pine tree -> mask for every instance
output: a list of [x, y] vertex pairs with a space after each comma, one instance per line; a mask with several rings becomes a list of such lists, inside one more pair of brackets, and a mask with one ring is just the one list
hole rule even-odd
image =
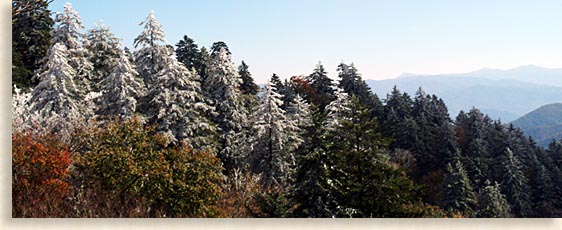
[[244, 152], [240, 152], [243, 148], [235, 145], [236, 142], [246, 142], [239, 138], [243, 130], [243, 126], [247, 116], [246, 112], [241, 104], [240, 95], [240, 78], [237, 70], [231, 60], [231, 58], [226, 49], [221, 49], [213, 58], [209, 66], [206, 79], [204, 79], [203, 88], [206, 96], [212, 101], [212, 104], [215, 108], [215, 112], [208, 114], [217, 125], [220, 131], [219, 142], [219, 156], [223, 162], [225, 169], [229, 172], [235, 165], [234, 159], [244, 158]]
[[347, 94], [355, 96], [365, 105], [370, 109], [373, 117], [378, 116], [376, 117], [382, 116], [382, 112], [383, 108], [382, 103], [377, 96], [372, 93], [371, 90], [364, 80], [361, 77], [353, 63], [349, 65], [342, 63], [341, 62], [338, 66], [339, 87], [343, 89]]
[[[24, 89], [33, 87], [37, 85], [39, 79], [33, 79], [33, 73], [39, 69], [44, 63], [44, 59], [51, 44], [50, 41], [52, 37], [51, 32], [54, 22], [50, 15], [51, 11], [48, 8], [50, 1], [44, 0], [12, 0], [12, 7], [12, 83]], [[15, 11], [19, 13], [14, 15]]]
[[144, 29], [134, 40], [134, 47], [139, 49], [134, 52], [135, 65], [137, 66], [137, 70], [147, 87], [149, 88], [155, 80], [156, 74], [164, 68], [167, 63], [167, 58], [171, 55], [172, 51], [167, 46], [167, 41], [164, 36], [164, 32], [162, 29], [161, 25], [157, 20], [154, 14], [152, 10], [145, 20], [138, 25], [144, 25]]
[[476, 196], [470, 183], [470, 181], [464, 168], [461, 162], [457, 158], [453, 162], [449, 162], [446, 167], [446, 171], [443, 184], [445, 185], [444, 192], [443, 206], [448, 210], [454, 212], [459, 212], [464, 215], [468, 217], [473, 217], [477, 202]]
[[259, 89], [258, 85], [255, 84], [250, 72], [249, 71], [249, 67], [243, 60], [241, 64], [238, 68], [239, 75], [241, 78], [242, 82], [240, 86], [242, 94], [257, 95]]
[[68, 60], [69, 65], [76, 71], [73, 76], [76, 84], [84, 96], [90, 91], [90, 82], [93, 69], [92, 63], [88, 60], [89, 52], [84, 47], [88, 45], [88, 41], [85, 36], [81, 31], [84, 27], [82, 24], [82, 19], [72, 7], [70, 3], [66, 3], [64, 6], [64, 13], [57, 13], [55, 20], [55, 26], [52, 32], [53, 36], [51, 43], [54, 44], [58, 43], [64, 45], [68, 52], [69, 57]]
[[201, 53], [198, 47], [194, 40], [190, 38], [186, 35], [184, 35], [182, 40], [179, 41], [176, 45], [176, 49], [175, 51], [178, 62], [179, 61], [185, 65], [187, 69], [192, 69], [192, 68], [196, 69], [199, 73], [201, 69], [202, 61]]
[[529, 193], [529, 188], [527, 184], [527, 179], [523, 173], [521, 169], [521, 164], [519, 160], [513, 153], [510, 149], [507, 149], [501, 159], [503, 171], [501, 185], [502, 193], [506, 195], [507, 199], [511, 206], [513, 214], [517, 217], [529, 217], [531, 210]]
[[119, 39], [114, 36], [109, 27], [104, 25], [100, 22], [92, 29], [88, 31], [87, 36], [88, 42], [84, 48], [90, 52], [89, 59], [93, 66], [93, 72], [91, 78], [91, 87], [93, 91], [99, 91], [98, 85], [101, 80], [109, 76], [120, 60], [121, 49]]
[[307, 79], [311, 87], [314, 92], [310, 99], [312, 103], [316, 105], [321, 110], [319, 111], [324, 111], [325, 107], [335, 98], [334, 94], [335, 90], [333, 88], [334, 85], [332, 81], [327, 75], [327, 73], [324, 68], [322, 64], [319, 62], [311, 75], [308, 76]]
[[219, 54], [221, 51], [222, 53], [221, 49], [224, 49], [227, 55], [231, 55], [231, 53], [228, 47], [225, 42], [221, 41], [216, 41], [218, 42], [213, 43], [210, 50], [211, 52], [210, 54], [212, 58], [213, 58]]
[[308, 127], [312, 124], [311, 115], [310, 105], [299, 95], [298, 94], [288, 108], [287, 111], [290, 117], [295, 123], [298, 127], [304, 130], [304, 129]]
[[298, 134], [300, 130], [293, 120], [287, 117], [286, 113], [280, 107], [282, 103], [280, 94], [276, 93], [272, 84], [268, 82], [265, 93], [258, 108], [252, 117], [254, 133], [253, 142], [253, 149], [251, 159], [253, 170], [257, 173], [263, 173], [267, 184], [270, 185], [280, 185], [287, 186], [295, 163], [295, 159], [294, 152], [303, 141]]
[[207, 104], [202, 94], [196, 73], [189, 70], [173, 57], [167, 57], [162, 64], [163, 68], [156, 74], [156, 77], [145, 99], [147, 106], [146, 114], [150, 123], [156, 124], [156, 130], [163, 133], [174, 143], [185, 139], [189, 139], [192, 146], [198, 148], [208, 146], [213, 144], [213, 137], [215, 133], [215, 127], [205, 118], [204, 114], [212, 111], [212, 107]]
[[45, 64], [45, 71], [38, 75], [40, 82], [32, 91], [32, 97], [29, 102], [31, 107], [30, 112], [36, 113], [45, 118], [49, 118], [59, 116], [62, 118], [68, 118], [72, 116], [79, 116], [83, 110], [79, 102], [80, 98], [78, 89], [74, 82], [73, 76], [75, 75], [75, 70], [70, 65], [67, 60], [68, 52], [64, 45], [57, 43], [48, 51], [48, 60]]
[[145, 92], [144, 84], [136, 79], [138, 74], [135, 70], [133, 65], [129, 61], [126, 53], [122, 52], [116, 66], [108, 77], [102, 80], [99, 87], [102, 91], [102, 94], [100, 98], [100, 105], [97, 113], [102, 116], [118, 116], [121, 118], [126, 118], [132, 116], [136, 109], [137, 103], [137, 99], [141, 97]]
[[496, 181], [494, 185], [491, 185], [489, 180], [486, 180], [484, 189], [480, 192], [478, 202], [478, 210], [476, 216], [480, 218], [507, 218], [511, 217], [509, 205], [504, 195], [501, 193], [499, 184]]

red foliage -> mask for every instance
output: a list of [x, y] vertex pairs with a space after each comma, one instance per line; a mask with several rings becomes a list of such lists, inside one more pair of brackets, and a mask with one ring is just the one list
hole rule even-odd
[[15, 132], [12, 137], [12, 217], [59, 217], [64, 216], [67, 211], [68, 206], [64, 200], [70, 194], [70, 185], [66, 180], [71, 162], [70, 154], [66, 146], [56, 139], [48, 136], [35, 136], [27, 133]]

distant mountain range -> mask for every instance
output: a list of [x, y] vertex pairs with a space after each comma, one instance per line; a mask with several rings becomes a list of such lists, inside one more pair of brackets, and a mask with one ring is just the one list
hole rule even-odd
[[539, 145], [544, 146], [548, 145], [553, 139], [560, 140], [562, 137], [562, 103], [556, 103], [543, 106], [535, 110], [512, 122], [513, 125], [522, 129], [525, 134], [532, 136]]
[[456, 74], [426, 75], [404, 74], [397, 78], [384, 80], [365, 80], [371, 88], [381, 98], [385, 98], [395, 85], [401, 90], [413, 96], [416, 91], [420, 86], [428, 93], [437, 95], [445, 101], [453, 118], [462, 110], [467, 111], [474, 106], [494, 119], [501, 119], [503, 123], [512, 121], [543, 105], [562, 102], [562, 69], [552, 69], [535, 66], [523, 66], [508, 70], [484, 69], [467, 73]]

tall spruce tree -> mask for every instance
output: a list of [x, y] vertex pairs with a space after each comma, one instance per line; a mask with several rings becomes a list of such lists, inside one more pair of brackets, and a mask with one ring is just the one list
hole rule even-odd
[[499, 184], [496, 182], [492, 185], [489, 180], [486, 180], [484, 189], [479, 193], [478, 202], [478, 210], [475, 215], [480, 218], [507, 218], [511, 217], [510, 211], [510, 207], [504, 195], [501, 193]]
[[156, 78], [156, 74], [162, 70], [167, 62], [167, 58], [170, 56], [172, 51], [167, 47], [167, 41], [164, 36], [164, 32], [161, 25], [156, 18], [152, 9], [151, 11], [145, 20], [138, 25], [144, 25], [144, 29], [134, 40], [134, 47], [138, 48], [134, 53], [134, 58], [137, 71], [147, 87], [149, 89]]
[[470, 217], [474, 216], [477, 203], [477, 199], [466, 172], [462, 164], [458, 158], [447, 164], [444, 180], [444, 193], [443, 206], [448, 210], [454, 212], [460, 212], [463, 216]]
[[126, 118], [132, 116], [135, 112], [137, 105], [137, 99], [144, 95], [146, 90], [143, 83], [139, 81], [137, 77], [138, 73], [136, 72], [134, 66], [130, 63], [126, 53], [122, 52], [116, 66], [108, 77], [105, 78], [100, 82], [99, 87], [102, 91], [102, 92], [97, 113], [102, 116], [110, 117], [115, 116], [122, 118]]
[[122, 52], [119, 39], [115, 37], [108, 26], [106, 26], [100, 22], [92, 29], [88, 31], [87, 36], [88, 41], [84, 47], [89, 53], [89, 60], [93, 66], [93, 72], [91, 75], [91, 89], [94, 91], [100, 91], [99, 82], [110, 75], [120, 60], [120, 55]]
[[44, 58], [51, 45], [51, 32], [54, 22], [50, 15], [51, 11], [48, 8], [50, 1], [46, 0], [12, 0], [12, 83], [24, 89], [33, 87], [39, 83], [38, 79], [33, 79], [33, 74], [43, 65], [46, 60]]
[[202, 64], [202, 56], [197, 44], [190, 38], [186, 35], [184, 35], [182, 40], [179, 41], [176, 45], [175, 53], [176, 53], [177, 60], [184, 64], [188, 69], [194, 68], [199, 74], [204, 71], [201, 71]]
[[531, 213], [532, 209], [530, 204], [529, 189], [526, 178], [521, 169], [521, 164], [519, 160], [513, 153], [510, 149], [506, 149], [505, 153], [501, 158], [501, 162], [503, 170], [501, 183], [502, 193], [506, 195], [507, 199], [511, 206], [513, 214], [517, 217], [529, 217]]
[[276, 93], [272, 84], [269, 81], [266, 86], [265, 93], [257, 110], [252, 116], [253, 126], [255, 133], [253, 140], [253, 149], [251, 159], [253, 170], [257, 173], [263, 173], [266, 180], [266, 184], [288, 186], [295, 163], [295, 159], [294, 152], [302, 142], [299, 134], [300, 130], [295, 121], [290, 119], [285, 112], [280, 108], [282, 103], [280, 94]]
[[370, 87], [366, 83], [361, 77], [353, 63], [350, 65], [341, 62], [338, 66], [339, 87], [343, 90], [350, 95], [354, 95], [365, 105], [370, 109], [373, 117], [378, 117], [382, 116], [383, 106], [378, 96], [372, 93]]
[[88, 50], [84, 48], [88, 43], [84, 33], [82, 33], [83, 26], [81, 18], [69, 2], [64, 5], [64, 13], [57, 13], [55, 20], [55, 26], [52, 32], [53, 36], [51, 43], [54, 44], [58, 43], [65, 45], [68, 52], [68, 62], [71, 67], [75, 69], [75, 73], [74, 80], [78, 88], [82, 91], [81, 93], [84, 97], [90, 90], [91, 75], [94, 67], [88, 58], [90, 54]]
[[239, 75], [242, 81], [241, 86], [240, 84], [241, 94], [257, 95], [259, 88], [257, 84], [255, 84], [250, 72], [249, 71], [249, 67], [243, 60], [241, 64], [238, 68]]
[[316, 105], [321, 110], [319, 111], [324, 111], [325, 108], [332, 100], [336, 99], [334, 93], [335, 91], [333, 87], [334, 85], [331, 79], [328, 77], [323, 65], [319, 62], [313, 72], [313, 73], [308, 76], [307, 79], [313, 91], [313, 93], [310, 99], [312, 103]]

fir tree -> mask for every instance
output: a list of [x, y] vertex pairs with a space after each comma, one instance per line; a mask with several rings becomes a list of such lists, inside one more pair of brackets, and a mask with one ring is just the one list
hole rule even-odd
[[30, 113], [37, 113], [41, 116], [47, 118], [58, 116], [65, 118], [73, 116], [79, 116], [83, 110], [80, 105], [79, 91], [77, 87], [74, 83], [73, 77], [76, 71], [70, 65], [67, 60], [68, 52], [64, 45], [57, 43], [48, 51], [48, 60], [45, 64], [45, 71], [38, 75], [40, 82], [33, 90], [30, 102]]
[[527, 184], [527, 179], [524, 175], [521, 169], [521, 164], [519, 160], [513, 153], [510, 149], [507, 149], [501, 159], [503, 171], [501, 183], [502, 193], [506, 195], [507, 199], [511, 206], [513, 214], [518, 217], [527, 217], [531, 214], [530, 198], [528, 192], [529, 192], [529, 188]]
[[287, 117], [286, 113], [280, 107], [282, 103], [280, 94], [276, 93], [272, 84], [268, 82], [265, 93], [257, 110], [252, 116], [254, 134], [253, 141], [252, 164], [255, 172], [264, 174], [267, 184], [272, 185], [280, 185], [287, 186], [290, 178], [292, 175], [292, 170], [295, 164], [295, 159], [294, 152], [303, 141], [298, 134], [300, 130], [293, 120]]
[[[12, 0], [12, 82], [22, 88], [31, 88], [37, 85], [39, 79], [33, 79], [33, 73], [39, 69], [44, 63], [44, 59], [51, 44], [50, 42], [52, 37], [51, 32], [54, 22], [50, 15], [51, 11], [47, 8], [51, 1], [43, 0]], [[14, 15], [15, 11], [19, 13]]]
[[511, 217], [509, 205], [504, 195], [501, 193], [499, 184], [496, 181], [494, 185], [491, 185], [489, 180], [486, 180], [484, 189], [480, 192], [478, 202], [478, 210], [476, 216], [480, 218], [507, 218]]
[[231, 55], [231, 53], [228, 47], [225, 42], [221, 41], [216, 41], [218, 42], [213, 43], [210, 50], [211, 52], [210, 54], [212, 58], [213, 58], [221, 52], [221, 48], [222, 50], [223, 48], [227, 55]]
[[382, 103], [377, 96], [372, 93], [371, 90], [364, 80], [361, 77], [353, 63], [349, 65], [342, 63], [341, 62], [338, 66], [339, 87], [343, 90], [350, 95], [354, 95], [365, 105], [370, 109], [373, 117], [377, 116], [382, 116], [382, 112], [383, 108]]
[[75, 71], [74, 80], [84, 96], [90, 91], [90, 82], [93, 69], [92, 63], [88, 60], [89, 52], [83, 47], [88, 45], [88, 41], [85, 36], [81, 31], [83, 29], [82, 20], [78, 14], [72, 7], [70, 3], [66, 3], [64, 6], [64, 13], [57, 13], [55, 20], [55, 26], [52, 32], [53, 36], [51, 43], [54, 44], [58, 43], [66, 46], [68, 56], [69, 54], [68, 63]]
[[93, 72], [91, 76], [91, 87], [93, 91], [99, 91], [98, 84], [101, 80], [109, 76], [120, 60], [121, 49], [119, 39], [117, 38], [111, 33], [109, 28], [101, 23], [97, 23], [94, 29], [89, 30], [87, 36], [88, 42], [84, 48], [90, 52], [89, 59], [93, 66]]
[[137, 103], [137, 99], [143, 95], [145, 91], [144, 84], [137, 80], [137, 73], [132, 65], [129, 61], [127, 55], [123, 51], [115, 67], [109, 76], [101, 81], [99, 86], [102, 90], [102, 94], [100, 98], [100, 105], [97, 113], [102, 116], [119, 116], [120, 118], [124, 118], [132, 116], [136, 109]]
[[167, 58], [171, 55], [171, 51], [167, 46], [167, 41], [164, 36], [164, 32], [162, 29], [161, 25], [157, 20], [154, 14], [152, 10], [145, 20], [138, 25], [144, 25], [144, 29], [134, 40], [134, 47], [139, 49], [134, 52], [135, 65], [137, 66], [137, 70], [147, 87], [149, 88], [155, 80], [156, 74], [162, 70], [166, 64]]
[[322, 64], [319, 62], [311, 75], [308, 76], [307, 79], [313, 91], [313, 94], [310, 99], [312, 103], [316, 105], [321, 110], [319, 111], [324, 111], [325, 107], [335, 98], [334, 94], [335, 90], [333, 88], [334, 85], [332, 81], [327, 75], [327, 73], [324, 68]]
[[448, 163], [446, 167], [446, 171], [443, 184], [445, 185], [444, 192], [443, 206], [448, 210], [454, 212], [459, 212], [464, 215], [468, 217], [473, 217], [477, 202], [476, 196], [470, 183], [470, 181], [464, 168], [461, 162], [457, 158], [452, 162]]
[[238, 68], [239, 75], [241, 78], [242, 82], [240, 86], [242, 94], [257, 95], [259, 88], [257, 84], [255, 84], [250, 72], [249, 71], [249, 67], [243, 60], [241, 64]]
[[202, 59], [200, 50], [199, 50], [198, 46], [194, 41], [194, 40], [190, 38], [186, 35], [184, 35], [182, 40], [181, 40], [176, 44], [176, 48], [175, 52], [176, 54], [177, 60], [184, 64], [188, 69], [194, 68], [199, 74], [201, 71]]

